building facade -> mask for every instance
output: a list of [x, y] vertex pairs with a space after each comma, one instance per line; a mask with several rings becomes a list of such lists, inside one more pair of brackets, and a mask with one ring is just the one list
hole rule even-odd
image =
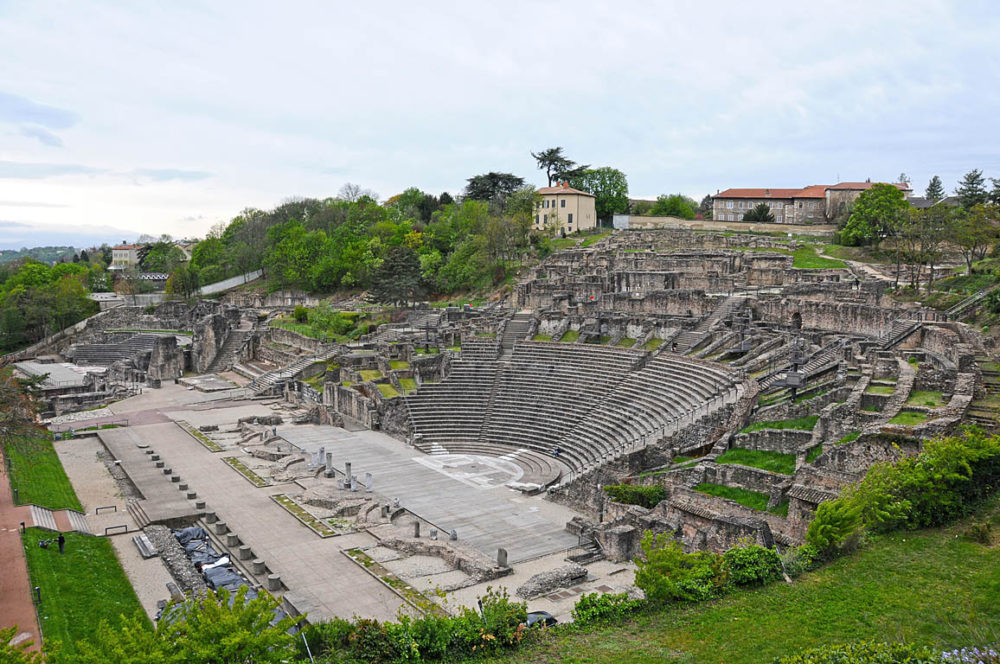
[[[743, 215], [761, 203], [766, 204], [774, 216], [775, 223], [794, 224], [829, 224], [846, 211], [862, 192], [872, 187], [872, 182], [844, 182], [834, 185], [813, 185], [798, 189], [778, 188], [732, 188], [718, 193], [713, 199], [713, 219], [719, 221], [742, 221]], [[893, 184], [907, 195], [912, 193], [907, 184]]]
[[117, 245], [112, 248], [112, 262], [108, 269], [117, 270], [122, 270], [132, 266], [138, 265], [141, 259], [140, 252], [143, 248], [143, 245], [135, 244], [129, 245], [125, 244]]
[[597, 224], [595, 197], [590, 194], [570, 187], [567, 183], [563, 182], [554, 187], [545, 187], [538, 190], [541, 199], [536, 206], [532, 228], [536, 231], [551, 230], [557, 232], [564, 231], [568, 233], [596, 228]]

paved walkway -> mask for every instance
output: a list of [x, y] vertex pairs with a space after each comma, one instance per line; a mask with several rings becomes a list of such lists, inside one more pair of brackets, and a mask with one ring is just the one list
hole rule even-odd
[[0, 574], [0, 628], [8, 628], [15, 625], [19, 627], [19, 633], [15, 638], [19, 643], [29, 639], [35, 642], [32, 649], [37, 650], [40, 644], [40, 631], [31, 595], [31, 589], [26, 562], [19, 532], [20, 521], [31, 523], [29, 507], [14, 505], [9, 481], [4, 464], [0, 461], [0, 558], [3, 562], [3, 568]]

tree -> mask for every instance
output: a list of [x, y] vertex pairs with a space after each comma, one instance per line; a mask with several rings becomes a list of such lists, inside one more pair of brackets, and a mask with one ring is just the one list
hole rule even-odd
[[182, 250], [175, 246], [172, 242], [161, 240], [151, 245], [142, 260], [142, 266], [146, 271], [167, 273], [171, 272], [174, 268], [187, 260], [186, 256]]
[[545, 170], [549, 188], [553, 185], [553, 180], [559, 181], [563, 180], [568, 181], [581, 176], [583, 172], [589, 169], [589, 164], [577, 165], [575, 161], [569, 159], [562, 154], [562, 147], [554, 147], [531, 154], [536, 160], [539, 169]]
[[992, 205], [977, 205], [967, 212], [963, 210], [958, 211], [951, 227], [952, 231], [950, 239], [959, 249], [967, 266], [967, 274], [971, 275], [972, 264], [984, 258], [991, 245], [998, 238], [998, 223], [1000, 223], [1000, 206]]
[[338, 198], [344, 201], [351, 202], [356, 202], [365, 196], [377, 201], [377, 194], [369, 189], [364, 189], [358, 185], [348, 182], [342, 186], [338, 193]]
[[8, 445], [20, 446], [34, 438], [31, 434], [35, 431], [35, 422], [37, 411], [37, 404], [30, 393], [31, 381], [27, 384], [15, 377], [11, 368], [0, 368], [0, 452], [4, 451]]
[[572, 187], [582, 190], [595, 196], [595, 206], [598, 219], [605, 223], [616, 213], [627, 212], [629, 203], [627, 178], [622, 171], [609, 167], [602, 167], [595, 169], [587, 169], [569, 180]]
[[941, 180], [938, 175], [934, 175], [929, 182], [925, 191], [925, 197], [933, 203], [936, 203], [945, 197], [945, 191]]
[[904, 172], [901, 172], [897, 179], [897, 182], [905, 185], [909, 186], [911, 182], [911, 178]]
[[767, 203], [762, 202], [744, 214], [742, 220], [749, 222], [774, 222], [775, 218]]
[[421, 276], [421, 266], [419, 256], [411, 249], [404, 246], [392, 247], [387, 256], [375, 273], [372, 294], [378, 302], [400, 305], [416, 299], [421, 296], [423, 292]]
[[650, 212], [650, 216], [670, 216], [688, 219], [693, 219], [695, 215], [696, 203], [691, 199], [678, 193], [673, 195], [662, 195], [657, 197], [657, 200]]
[[10, 644], [19, 631], [16, 625], [5, 629], [0, 629], [0, 662], [7, 664], [44, 664], [43, 655], [39, 652], [28, 650], [34, 642], [29, 640], [13, 645]]
[[1000, 205], [1000, 178], [990, 178], [993, 187], [989, 194], [989, 200], [990, 204], [995, 205]]
[[698, 206], [697, 213], [702, 215], [704, 219], [713, 219], [714, 198], [710, 195], [706, 195]]
[[525, 182], [523, 178], [507, 173], [491, 172], [474, 176], [468, 179], [465, 191], [465, 197], [469, 199], [484, 201], [497, 210], [501, 210], [505, 207], [507, 197], [517, 190], [524, 186]]
[[985, 184], [985, 180], [981, 170], [973, 169], [964, 175], [955, 191], [956, 195], [958, 196], [961, 207], [966, 210], [971, 210], [976, 204], [985, 204], [988, 199], [988, 195]]
[[199, 288], [199, 275], [198, 270], [187, 264], [183, 264], [174, 269], [168, 278], [165, 287], [166, 294], [176, 295], [186, 300], [195, 296]]
[[851, 215], [841, 233], [842, 242], [849, 245], [872, 244], [877, 248], [894, 226], [899, 224], [906, 213], [909, 206], [906, 202], [902, 190], [891, 184], [876, 183], [869, 189], [865, 191], [856, 199]]

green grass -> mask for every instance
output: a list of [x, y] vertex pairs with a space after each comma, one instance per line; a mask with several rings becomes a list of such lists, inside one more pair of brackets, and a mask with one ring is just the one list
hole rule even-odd
[[809, 450], [805, 460], [807, 463], [811, 463], [822, 454], [823, 450], [822, 444], [821, 444]]
[[766, 429], [783, 429], [804, 430], [811, 431], [814, 427], [819, 418], [816, 414], [803, 417], [791, 419], [774, 421], [765, 421], [753, 423], [741, 430], [740, 433], [748, 433], [759, 430]]
[[630, 348], [634, 346], [636, 342], [636, 339], [627, 337], [624, 337], [618, 342], [617, 347]]
[[385, 383], [380, 383], [375, 385], [379, 390], [384, 398], [391, 398], [400, 396], [400, 393], [393, 385]]
[[998, 277], [991, 272], [983, 272], [946, 278], [935, 282], [934, 287], [938, 290], [956, 292], [965, 295], [971, 295], [983, 290], [990, 288], [998, 283]]
[[710, 495], [732, 500], [752, 509], [760, 511], [765, 511], [770, 498], [765, 494], [759, 492], [733, 487], [703, 482], [693, 487], [697, 491]]
[[789, 504], [790, 502], [787, 498], [780, 503], [767, 511], [771, 513], [782, 517], [787, 518], [788, 514]]
[[285, 494], [276, 494], [271, 496], [271, 499], [302, 523], [322, 538], [331, 537], [337, 533], [321, 520], [313, 515], [289, 496]]
[[898, 414], [889, 420], [889, 424], [892, 424], [904, 426], [913, 426], [927, 421], [928, 417], [926, 413], [918, 412], [902, 411]]
[[611, 231], [607, 231], [587, 236], [580, 244], [581, 247], [588, 247], [597, 242], [607, 237], [611, 234]]
[[532, 337], [532, 341], [546, 342], [551, 341], [552, 338], [551, 335], [545, 334], [537, 334]]
[[923, 406], [931, 408], [937, 408], [944, 404], [943, 394], [939, 391], [929, 391], [922, 390], [918, 391], [912, 391], [905, 405], [918, 406]]
[[795, 455], [769, 451], [750, 450], [742, 448], [732, 448], [717, 458], [716, 462], [722, 464], [736, 464], [753, 467], [773, 472], [790, 475], [794, 474], [796, 459]]
[[415, 379], [411, 378], [400, 378], [399, 382], [401, 386], [407, 394], [417, 391], [418, 387]]
[[680, 664], [757, 664], [810, 647], [863, 640], [906, 641], [944, 649], [993, 641], [1000, 632], [1000, 602], [995, 601], [1000, 583], [1000, 547], [987, 547], [960, 537], [964, 525], [947, 529], [898, 533], [878, 538], [859, 551], [798, 578], [793, 584], [778, 582], [762, 588], [739, 591], [717, 601], [672, 606], [642, 613], [624, 623], [582, 628], [558, 628], [540, 636], [537, 642], [505, 657], [487, 660], [496, 664], [540, 664], [559, 661], [571, 664], [651, 664], [665, 662]]
[[395, 370], [404, 370], [410, 368], [410, 363], [406, 361], [398, 360], [389, 360], [390, 369]]
[[43, 550], [38, 544], [40, 540], [54, 539], [58, 534], [36, 528], [29, 528], [22, 537], [32, 586], [41, 588], [42, 602], [37, 608], [41, 626], [47, 645], [56, 640], [61, 641], [66, 649], [73, 652], [75, 642], [91, 637], [102, 620], [118, 625], [120, 615], [131, 616], [143, 610], [115, 554], [111, 542], [107, 539], [70, 532], [65, 533], [66, 542], [65, 553], [60, 555], [54, 540], [49, 548]]
[[836, 445], [840, 445], [849, 443], [854, 441], [861, 435], [861, 431], [852, 431], [844, 436], [834, 444]]
[[871, 405], [862, 406], [860, 410], [866, 412], [878, 413], [881, 412], [881, 407], [874, 404], [869, 404]]
[[382, 378], [383, 374], [377, 369], [371, 370], [361, 370], [358, 372], [361, 378], [361, 382], [373, 381]]
[[224, 449], [200, 431], [185, 421], [181, 420], [177, 420], [175, 423], [207, 449], [212, 452], [219, 452]]
[[[24, 440], [17, 445], [8, 443], [5, 449], [11, 465], [10, 480], [11, 488], [18, 490], [18, 504], [31, 503], [51, 509], [71, 509], [83, 512], [81, 504], [54, 449], [52, 441], [42, 437], [37, 437], [30, 440]], [[71, 441], [62, 444], [73, 445]]]
[[258, 487], [268, 486], [270, 483], [252, 470], [236, 457], [224, 457], [223, 461], [230, 466], [254, 485]]
[[571, 330], [567, 330], [558, 341], [566, 343], [572, 343], [578, 340], [580, 335], [579, 331]]
[[841, 260], [818, 255], [814, 247], [808, 244], [793, 251], [793, 267], [807, 269], [823, 269], [846, 268], [848, 265]]
[[866, 388], [865, 393], [871, 394], [882, 395], [892, 395], [895, 391], [895, 386], [875, 385], [870, 385]]
[[836, 258], [874, 264], [886, 264], [892, 261], [882, 253], [875, 254], [869, 247], [854, 247], [832, 244], [823, 245], [823, 253]]
[[648, 351], [654, 351], [660, 348], [660, 346], [664, 343], [663, 339], [653, 337], [643, 344], [643, 348]]
[[[426, 350], [422, 347], [417, 347], [415, 346], [413, 350], [415, 355], [426, 355], [439, 354], [441, 350], [435, 347], [430, 347]], [[460, 350], [460, 348], [455, 348], [454, 350]], [[452, 350], [450, 347], [449, 350]]]

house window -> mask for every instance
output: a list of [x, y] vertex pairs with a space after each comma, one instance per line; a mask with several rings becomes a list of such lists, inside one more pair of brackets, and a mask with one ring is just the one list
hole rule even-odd
[[563, 198], [560, 202], [560, 206], [561, 208], [565, 208], [566, 204], [566, 200], [564, 199]]
[[547, 215], [544, 215], [543, 218], [543, 222], [547, 223]]
[[802, 209], [803, 205], [802, 201], [800, 201], [799, 200], [797, 208]]
[[535, 217], [535, 223], [538, 224], [539, 222], [539, 215], [536, 214]]
[[734, 207], [734, 201], [730, 200], [728, 201], [726, 201], [726, 207], [729, 209], [733, 209]]
[[814, 210], [815, 208], [815, 202], [810, 202], [808, 207], [809, 207], [810, 210]]
[[775, 218], [775, 219], [777, 223], [781, 223], [782, 221], [782, 216], [781, 214], [777, 214]]
[[568, 224], [570, 224], [570, 226], [573, 222], [573, 215], [574, 214], [570, 213], [568, 215]]

